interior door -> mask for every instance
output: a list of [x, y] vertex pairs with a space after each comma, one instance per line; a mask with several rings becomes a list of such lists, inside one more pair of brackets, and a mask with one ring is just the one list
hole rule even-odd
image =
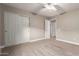
[[29, 41], [30, 37], [29, 39], [29, 17], [24, 16], [16, 14], [17, 13], [5, 12], [4, 13], [4, 24], [5, 34], [4, 32], [5, 36], [5, 45], [8, 46], [14, 45], [22, 43]]
[[51, 36], [50, 34], [51, 38], [54, 38], [56, 35], [56, 30], [55, 32], [56, 28], [56, 21], [54, 20], [55, 21], [51, 21], [50, 29], [51, 33], [50, 31]]

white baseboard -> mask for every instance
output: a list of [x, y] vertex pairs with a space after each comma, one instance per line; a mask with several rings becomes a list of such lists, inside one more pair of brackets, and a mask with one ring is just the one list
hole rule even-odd
[[35, 42], [40, 40], [44, 40], [46, 38], [42, 38], [38, 39], [31, 40], [28, 42]]
[[39, 41], [40, 40], [44, 40], [46, 38], [42, 38], [38, 39], [30, 40], [26, 42], [20, 42], [16, 44], [10, 45], [5, 45], [0, 47], [1, 48], [12, 46], [21, 44], [31, 42]]
[[65, 40], [61, 39], [56, 39], [56, 40], [68, 43], [76, 45], [79, 45], [79, 43], [70, 41]]

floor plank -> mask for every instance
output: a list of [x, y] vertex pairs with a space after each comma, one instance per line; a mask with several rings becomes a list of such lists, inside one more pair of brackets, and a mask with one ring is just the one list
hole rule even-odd
[[79, 51], [79, 46], [77, 45], [70, 44], [63, 42], [51, 39], [46, 39], [48, 40], [42, 40], [35, 42], [30, 43], [26, 43], [14, 46], [8, 47], [7, 47], [3, 49], [2, 50], [3, 53], [8, 53], [8, 56], [79, 56], [79, 52], [78, 49]]

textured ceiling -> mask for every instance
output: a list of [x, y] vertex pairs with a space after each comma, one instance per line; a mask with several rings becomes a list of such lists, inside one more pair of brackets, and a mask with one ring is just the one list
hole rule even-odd
[[44, 4], [42, 3], [7, 3], [4, 5], [6, 5], [17, 8], [25, 10], [31, 12], [37, 13], [37, 14], [49, 17], [57, 15], [60, 11], [62, 12], [63, 9], [66, 13], [67, 12], [74, 10], [79, 9], [79, 3], [60, 3], [56, 4], [59, 6], [56, 8], [61, 7], [62, 10], [57, 10], [58, 11], [51, 10], [44, 8]]

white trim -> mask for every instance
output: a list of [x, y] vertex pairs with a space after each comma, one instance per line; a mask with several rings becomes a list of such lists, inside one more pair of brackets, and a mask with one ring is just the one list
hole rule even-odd
[[46, 38], [42, 38], [38, 39], [31, 40], [28, 42], [35, 42], [40, 40], [44, 40]]
[[79, 45], [79, 43], [78, 42], [74, 42], [61, 39], [56, 39], [56, 40], [68, 43], [72, 44]]
[[5, 45], [0, 47], [1, 48], [3, 48], [11, 46], [17, 45], [30, 42], [35, 42], [40, 40], [44, 40], [46, 38], [42, 38], [38, 39], [30, 40], [26, 42], [21, 42], [17, 44], [9, 45]]

